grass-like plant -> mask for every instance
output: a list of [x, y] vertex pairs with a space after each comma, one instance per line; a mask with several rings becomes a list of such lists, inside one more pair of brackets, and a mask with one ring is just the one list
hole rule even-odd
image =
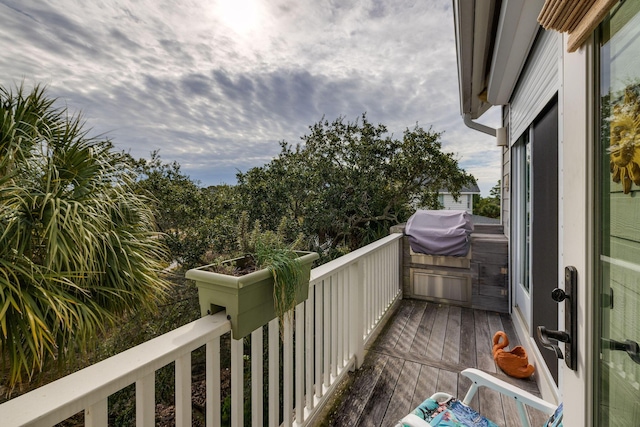
[[56, 106], [56, 100], [46, 96], [44, 89], [37, 86], [28, 94], [21, 85], [14, 91], [0, 87], [0, 346], [2, 382], [12, 387], [47, 366], [48, 362], [61, 359], [87, 347], [100, 331], [123, 314], [154, 307], [167, 285], [157, 276], [165, 253], [155, 230], [154, 217], [147, 200], [131, 191], [133, 176], [122, 154], [115, 152], [109, 140], [89, 137], [80, 116], [69, 114], [66, 108]]
[[302, 275], [302, 268], [301, 264], [297, 258], [296, 252], [289, 248], [266, 245], [259, 241], [256, 246], [255, 256], [257, 265], [270, 271], [274, 280], [274, 290], [273, 295], [275, 312], [281, 321], [287, 321], [290, 314], [297, 304], [296, 297], [296, 290], [301, 279]]
[[271, 273], [274, 280], [274, 309], [281, 322], [287, 321], [288, 317], [299, 301], [296, 300], [296, 290], [302, 277], [303, 270], [296, 251], [301, 246], [302, 236], [298, 236], [298, 239], [291, 243], [285, 243], [284, 235], [280, 230], [286, 229], [286, 218], [282, 218], [278, 233], [268, 230], [262, 230], [260, 222], [256, 220], [252, 230], [248, 232], [248, 224], [247, 213], [242, 212], [238, 225], [238, 243], [241, 253], [253, 256], [257, 268], [267, 268]]

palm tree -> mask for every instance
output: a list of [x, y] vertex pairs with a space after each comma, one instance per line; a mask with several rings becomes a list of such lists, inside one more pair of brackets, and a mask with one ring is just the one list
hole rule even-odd
[[43, 88], [37, 86], [28, 94], [21, 85], [12, 91], [0, 86], [0, 351], [10, 387], [41, 370], [53, 359], [61, 359], [77, 350], [84, 350], [93, 337], [120, 316], [140, 309], [153, 308], [168, 286], [158, 275], [165, 252], [155, 231], [154, 217], [146, 200], [132, 191], [130, 185], [134, 179], [123, 154], [115, 152], [110, 140], [88, 137], [81, 115], [69, 114], [67, 108], [56, 107], [56, 100], [47, 97]]

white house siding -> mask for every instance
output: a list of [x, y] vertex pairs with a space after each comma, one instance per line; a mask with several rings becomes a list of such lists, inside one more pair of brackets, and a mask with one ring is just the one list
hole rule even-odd
[[528, 63], [521, 76], [511, 101], [510, 116], [510, 144], [514, 144], [522, 134], [526, 130], [559, 89], [559, 69], [562, 52], [562, 37], [560, 33], [548, 31], [541, 31], [528, 59]]
[[442, 197], [443, 210], [464, 210], [470, 214], [474, 213], [473, 212], [473, 194], [461, 194], [456, 202], [451, 194], [442, 194], [443, 198]]

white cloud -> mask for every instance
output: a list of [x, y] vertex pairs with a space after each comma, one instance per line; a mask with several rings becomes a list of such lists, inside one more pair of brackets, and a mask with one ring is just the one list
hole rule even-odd
[[444, 149], [460, 154], [462, 166], [478, 178], [484, 194], [499, 180], [500, 155], [492, 139], [463, 126], [459, 111], [453, 26], [450, 3], [438, 1], [295, 1], [289, 0], [161, 1], [155, 0], [92, 2], [68, 0], [44, 3], [33, 0], [0, 0], [0, 85], [11, 86], [24, 80], [26, 84], [47, 83], [50, 95], [62, 98], [72, 110], [81, 109], [95, 133], [107, 133], [119, 147], [140, 158], [159, 148], [164, 160], [178, 160], [185, 172], [207, 184], [235, 182], [235, 171], [264, 164], [279, 151], [278, 140], [296, 143], [309, 127], [323, 116], [331, 120], [342, 115], [353, 121], [365, 111], [372, 122], [385, 124], [396, 136], [417, 123], [443, 132]]

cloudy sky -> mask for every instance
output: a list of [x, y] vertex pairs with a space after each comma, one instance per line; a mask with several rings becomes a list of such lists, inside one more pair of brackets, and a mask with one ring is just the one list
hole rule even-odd
[[[206, 185], [223, 183], [235, 184], [235, 171], [265, 164], [279, 152], [278, 140], [297, 143], [310, 125], [325, 117], [332, 120], [342, 115], [353, 122], [365, 111], [371, 122], [385, 124], [396, 137], [414, 124], [444, 132], [442, 139], [445, 151], [456, 153], [462, 166], [476, 177], [484, 196], [499, 178], [500, 154], [492, 138], [465, 127], [459, 113], [453, 22], [451, 0], [59, 0], [52, 2], [31, 0], [0, 0], [0, 86], [46, 84], [50, 95], [62, 99], [72, 111], [81, 110], [94, 134], [106, 133], [120, 149], [130, 152], [135, 157], [149, 157], [150, 151], [159, 150], [164, 161], [178, 160], [186, 174]], [[495, 113], [484, 122], [497, 127]]]

